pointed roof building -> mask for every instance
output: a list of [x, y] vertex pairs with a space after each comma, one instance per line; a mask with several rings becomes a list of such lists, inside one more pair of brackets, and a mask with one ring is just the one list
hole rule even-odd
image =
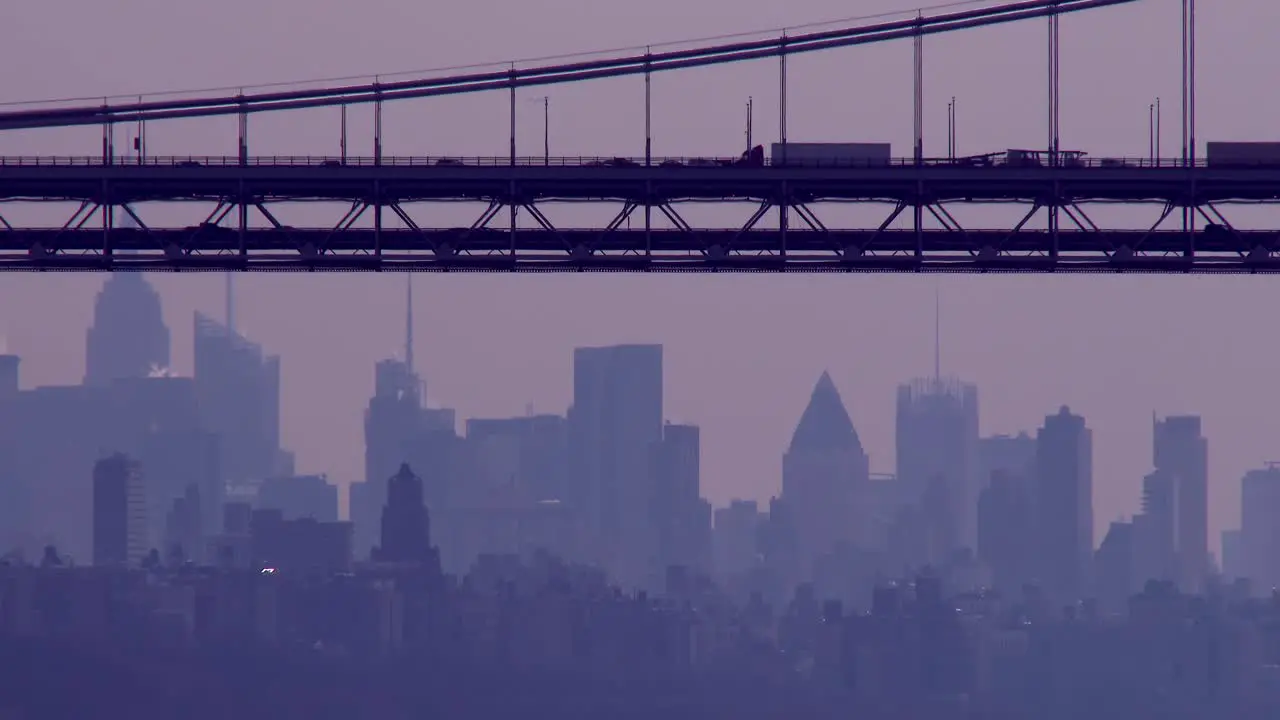
[[860, 440], [838, 390], [828, 372], [824, 371], [815, 385], [809, 402], [794, 432], [788, 453], [855, 449], [862, 451]]

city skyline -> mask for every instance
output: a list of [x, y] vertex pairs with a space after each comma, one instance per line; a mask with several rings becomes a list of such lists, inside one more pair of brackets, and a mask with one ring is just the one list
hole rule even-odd
[[[703, 428], [703, 468], [702, 485], [707, 496], [718, 507], [735, 498], [749, 498], [764, 502], [780, 490], [782, 473], [782, 452], [803, 406], [795, 408], [794, 415], [783, 415], [778, 420], [785, 430], [780, 437], [769, 440], [777, 449], [768, 446], [740, 448], [724, 429], [716, 427], [716, 418], [731, 415], [725, 409], [712, 407], [709, 413], [692, 413], [680, 408], [686, 405], [679, 388], [700, 384], [700, 376], [682, 377], [679, 369], [683, 363], [667, 360], [671, 368], [666, 372], [667, 402], [667, 419], [677, 422], [691, 422]], [[1116, 473], [1104, 454], [1095, 451], [1094, 515], [1095, 519], [1094, 542], [1099, 542], [1112, 521], [1137, 514], [1143, 478], [1150, 472], [1150, 408], [1131, 413], [1142, 426], [1132, 443], [1117, 442], [1122, 438], [1107, 437], [1108, 418], [1096, 418], [1084, 404], [1064, 398], [1048, 405], [1020, 424], [997, 424], [990, 422], [988, 411], [980, 418], [982, 436], [1033, 432], [1045, 415], [1064, 402], [1083, 414], [1095, 432], [1097, 447], [1120, 446], [1141, 456], [1135, 477], [1123, 477], [1120, 482], [1112, 482]], [[440, 353], [466, 355], [468, 347], [453, 340], [444, 344], [433, 343], [432, 339], [440, 328], [431, 328], [440, 317], [430, 312], [431, 289], [441, 286], [430, 281], [443, 276], [420, 275], [415, 278], [418, 296], [418, 305], [415, 324], [418, 364], [425, 372], [432, 401], [457, 409], [459, 422], [469, 418], [519, 416], [525, 414], [527, 402], [518, 395], [506, 398], [490, 413], [478, 408], [438, 369]], [[358, 465], [361, 449], [359, 432], [340, 438], [337, 445], [326, 443], [326, 454], [318, 454], [308, 443], [306, 433], [298, 435], [289, 418], [297, 416], [297, 408], [289, 407], [301, 399], [304, 404], [316, 397], [315, 387], [299, 386], [290, 377], [307, 367], [297, 367], [300, 358], [291, 362], [287, 353], [282, 359], [282, 388], [283, 445], [299, 453], [299, 472], [325, 473], [341, 485], [363, 478], [363, 466]], [[845, 363], [827, 363], [836, 368], [832, 375], [843, 396], [859, 432], [866, 439], [873, 473], [891, 472], [894, 467], [892, 407], [890, 403], [873, 404], [866, 401], [868, 381], [841, 369]], [[1209, 476], [1211, 517], [1209, 539], [1211, 549], [1217, 554], [1220, 530], [1238, 527], [1238, 501], [1225, 508], [1215, 505], [1225, 496], [1239, 496], [1239, 479], [1245, 472], [1261, 467], [1267, 458], [1234, 457], [1229, 454], [1230, 438], [1221, 438], [1213, 432], [1213, 422], [1206, 419], [1206, 434], [1215, 447]], [[927, 377], [932, 374], [934, 359], [934, 308], [930, 307], [928, 317], [909, 329], [915, 337], [906, 338], [917, 347], [924, 345], [918, 376]], [[167, 323], [173, 333], [172, 354], [177, 361], [175, 371], [182, 376], [190, 374], [189, 365], [184, 369], [182, 357], [189, 354], [189, 348], [183, 347], [190, 324], [189, 318], [176, 318], [163, 289], [161, 293]], [[237, 285], [237, 305], [242, 308], [238, 325], [256, 343], [263, 345], [265, 353], [276, 354], [272, 338], [260, 338], [254, 331], [255, 319], [251, 303], [245, 303], [243, 288], [259, 283], [259, 276], [246, 276]], [[404, 319], [404, 282], [388, 282], [396, 308], [387, 312], [400, 322], [387, 321], [399, 331], [400, 343], [389, 342], [384, 345], [390, 352], [378, 353], [382, 357], [403, 355]], [[550, 402], [534, 402], [535, 411], [562, 414], [568, 404], [566, 387], [564, 400], [553, 406], [554, 396], [536, 382], [522, 383], [517, 380], [510, 385], [550, 398]], [[746, 482], [726, 481], [724, 467], [742, 459], [744, 452], [760, 464]], [[562, 353], [547, 353], [543, 359], [546, 375], [570, 377], [571, 345]], [[28, 357], [22, 372], [24, 387], [47, 384], [49, 363]], [[814, 382], [812, 378], [777, 377], [778, 387], [764, 388], [767, 393], [787, 387], [802, 386], [799, 397], [787, 400], [787, 404], [797, 404], [807, 396]], [[372, 366], [365, 366], [350, 384], [352, 390], [357, 390], [363, 405], [371, 390]], [[225, 304], [223, 276], [217, 276], [213, 296], [216, 301], [205, 308], [215, 319], [221, 316]], [[984, 410], [994, 406], [997, 410], [1008, 404], [997, 386], [982, 393]], [[942, 368], [948, 368], [953, 353], [949, 353], [947, 311], [942, 309]], [[162, 287], [173, 280], [184, 281], [191, 276], [173, 277], [151, 274], [147, 278]], [[597, 336], [595, 344], [626, 341], [627, 332], [615, 330], [616, 334], [607, 339]], [[1196, 414], [1195, 406], [1171, 411], [1159, 410], [1158, 415]], [[665, 352], [673, 359], [684, 357], [679, 348], [668, 343]], [[11, 342], [12, 350], [22, 355], [24, 342]], [[908, 381], [908, 377], [895, 379], [886, 391]], [[359, 408], [343, 411], [358, 421]], [[944, 302], [954, 293], [942, 292]], [[760, 409], [745, 403], [751, 413]], [[328, 414], [337, 415], [334, 409], [325, 409]], [[209, 277], [198, 280], [207, 286]], [[78, 383], [78, 379], [69, 379], [63, 382]], [[357, 470], [343, 470], [354, 464]]]
[[[1155, 278], [1130, 275], [1120, 278], [970, 277], [930, 281], [904, 277], [448, 277], [425, 284], [418, 326], [420, 363], [447, 403], [475, 416], [519, 415], [527, 404], [562, 411], [570, 384], [565, 359], [574, 345], [654, 341], [668, 346], [671, 416], [704, 425], [706, 488], [718, 504], [735, 495], [764, 498], [775, 490], [783, 444], [817, 374], [828, 368], [847, 398], [877, 472], [894, 467], [891, 431], [874, 420], [891, 412], [893, 387], [912, 376], [931, 375], [933, 283], [943, 285], [946, 367], [986, 389], [982, 433], [1017, 432], [1065, 401], [1086, 416], [1097, 432], [1096, 540], [1111, 519], [1132, 514], [1150, 463], [1145, 449], [1149, 414], [1200, 413], [1217, 450], [1210, 459], [1211, 536], [1238, 523], [1238, 477], [1274, 456], [1270, 398], [1254, 389], [1279, 347], [1262, 333], [1239, 333], [1236, 327], [1266, 327], [1271, 281], [1266, 278]], [[427, 43], [415, 28], [434, 27], [429, 10], [387, 1], [357, 12], [347, 3], [279, 4], [265, 15], [241, 0], [216, 12], [196, 6], [147, 5], [150, 26], [221, 28], [174, 43], [172, 34], [147, 32], [132, 13], [81, 1], [58, 10], [34, 4], [18, 8], [5, 48], [45, 59], [40, 73], [15, 77], [0, 90], [0, 101], [122, 93], [437, 67], [778, 27], [850, 16], [847, 5], [827, 0], [785, 6], [667, 2], [646, 10], [604, 0], [585, 13], [571, 0], [551, 0], [508, 7], [498, 16], [466, 2], [448, 8], [453, 26], [488, 28], [476, 38], [433, 28]], [[358, 409], [367, 399], [372, 364], [399, 348], [402, 318], [368, 321], [399, 304], [399, 284], [368, 277], [294, 277], [274, 275], [243, 280], [241, 326], [294, 369], [283, 390], [284, 434], [306, 471], [328, 470], [342, 482], [360, 478], [358, 451], [341, 447], [359, 433]], [[1146, 155], [1149, 103], [1165, 99], [1164, 155], [1177, 154], [1178, 18], [1175, 6], [1139, 3], [1062, 20], [1062, 144], [1094, 155]], [[942, 154], [947, 101], [956, 96], [959, 153], [1044, 144], [1044, 27], [1034, 22], [925, 41], [925, 151]], [[905, 42], [796, 57], [789, 94], [791, 140], [891, 140], [897, 155], [909, 149], [911, 43]], [[655, 154], [736, 153], [742, 141], [742, 103], [755, 97], [757, 138], [776, 136], [777, 67], [763, 62], [668, 75], [654, 79]], [[1271, 6], [1245, 2], [1200, 8], [1200, 140], [1273, 138], [1267, 112], [1236, 113], [1241, 88], [1263, 85], [1270, 51], [1257, 18]], [[79, 338], [98, 279], [43, 275], [8, 277], [0, 288], [0, 330], [27, 359], [23, 383], [76, 383], [83, 373]], [[387, 106], [383, 142], [387, 154], [504, 155], [507, 151], [506, 96], [498, 94]], [[556, 155], [636, 154], [643, 146], [642, 82], [612, 81], [550, 89], [550, 144]], [[284, 113], [253, 118], [250, 135], [252, 153], [334, 153], [338, 147], [338, 115]], [[191, 372], [188, 317], [196, 309], [221, 317], [220, 283], [188, 275], [155, 278], [164, 296], [177, 371]], [[235, 124], [216, 119], [155, 124], [147, 129], [150, 153], [233, 153]], [[0, 135], [0, 153], [95, 153], [101, 140], [91, 129]], [[542, 150], [542, 109], [521, 93], [517, 135], [522, 155]], [[372, 150], [370, 108], [356, 108], [349, 119], [353, 154]], [[858, 6], [856, 15], [909, 11], [917, 4], [879, 0]], [[1148, 214], [1120, 210], [1097, 218], [1145, 228]], [[308, 24], [309, 42], [282, 41], [300, 16], [326, 19]], [[958, 218], [984, 227], [1008, 224], [991, 209]], [[143, 218], [198, 216], [180, 204], [143, 212]], [[1241, 209], [1232, 219], [1241, 227], [1266, 226], [1266, 215]], [[768, 372], [774, 385], [738, 396], [740, 385]], [[829, 77], [850, 77], [849, 93], [826, 93]], [[314, 391], [333, 377], [360, 378], [351, 386]], [[16, 206], [8, 217], [18, 224], [42, 209]], [[220, 37], [238, 38], [238, 54], [220, 52]], [[455, 325], [427, 309], [432, 302], [448, 308]], [[254, 24], [229, 23], [237, 12], [256, 13]], [[322, 337], [331, 326], [345, 328], [344, 342]], [[101, 43], [120, 36], [137, 36], [126, 48]], [[378, 43], [351, 42], [352, 32], [381, 38]], [[1126, 52], [1134, 37], [1142, 37], [1144, 53]], [[302, 209], [322, 225], [328, 211]], [[506, 362], [516, 346], [526, 362]], [[505, 338], [475, 336], [479, 326]], [[326, 316], [312, 327], [298, 318]]]

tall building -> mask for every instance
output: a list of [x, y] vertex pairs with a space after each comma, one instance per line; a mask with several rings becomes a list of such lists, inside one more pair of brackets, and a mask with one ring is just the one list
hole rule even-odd
[[257, 498], [257, 508], [280, 510], [285, 521], [311, 517], [320, 522], [338, 522], [338, 488], [329, 482], [325, 475], [310, 475], [269, 478], [259, 488]]
[[1065, 405], [1056, 414], [1048, 416], [1037, 435], [1036, 492], [1037, 571], [1046, 591], [1058, 602], [1068, 603], [1080, 600], [1088, 590], [1093, 553], [1092, 458], [1092, 436], [1082, 417], [1073, 414]]
[[1030, 546], [1034, 535], [1033, 497], [1031, 491], [1031, 479], [1027, 473], [1015, 475], [1004, 470], [996, 470], [980, 497], [978, 512], [978, 557], [991, 569], [994, 587], [1012, 597], [1017, 595], [1025, 583], [1032, 579], [1035, 558]]
[[418, 564], [430, 569], [439, 570], [438, 553], [432, 545], [429, 512], [425, 504], [423, 492], [423, 482], [405, 463], [387, 482], [387, 501], [382, 513], [381, 528], [381, 541], [374, 554], [374, 559], [380, 562]]
[[1114, 521], [1095, 554], [1094, 571], [1095, 594], [1103, 610], [1110, 614], [1123, 614], [1127, 609], [1129, 598], [1141, 589], [1143, 582], [1135, 574], [1135, 523]]
[[667, 424], [663, 427], [663, 440], [655, 445], [651, 463], [653, 492], [650, 507], [652, 525], [656, 533], [656, 564], [652, 569], [655, 580], [664, 576], [668, 567], [679, 566], [701, 572], [709, 572], [711, 559], [711, 507], [701, 496], [700, 481], [700, 430], [696, 425]]
[[425, 471], [431, 480], [426, 492], [433, 502], [440, 503], [453, 474], [453, 466], [459, 443], [454, 412], [448, 409], [428, 409], [425, 404], [426, 385], [414, 366], [413, 305], [412, 284], [409, 278], [406, 295], [406, 328], [403, 358], [382, 360], [375, 365], [374, 390], [364, 414], [365, 460], [365, 480], [349, 485], [349, 514], [354, 527], [354, 546], [357, 557], [366, 557], [377, 541], [380, 512], [387, 501], [385, 479], [395, 474], [400, 466], [406, 463]]
[[1280, 465], [1270, 464], [1267, 468], [1250, 471], [1242, 479], [1242, 503], [1240, 541], [1241, 564], [1244, 574], [1253, 581], [1253, 587], [1267, 595], [1273, 588], [1280, 588]]
[[756, 501], [733, 500], [729, 506], [716, 509], [714, 513], [713, 546], [713, 566], [718, 577], [727, 579], [750, 570], [757, 566], [760, 554], [759, 535], [766, 516], [762, 515]]
[[13, 355], [0, 355], [0, 553], [5, 553], [22, 545], [23, 528], [30, 513], [28, 488], [26, 483], [19, 477], [15, 460], [15, 442], [22, 419], [18, 413], [18, 401], [21, 396], [19, 378], [20, 357]]
[[126, 455], [117, 454], [98, 460], [93, 469], [93, 556], [95, 565], [137, 566], [149, 552], [147, 512], [147, 500], [141, 466]]
[[978, 479], [979, 444], [978, 395], [976, 386], [955, 379], [938, 377], [917, 380], [899, 387], [897, 398], [896, 443], [897, 480], [904, 485], [904, 492], [915, 502], [928, 501], [925, 516], [931, 528], [925, 529], [936, 537], [934, 557], [919, 559], [926, 562], [940, 562], [959, 549], [976, 547], [977, 497], [985, 482]]
[[127, 378], [144, 378], [170, 366], [170, 335], [163, 319], [161, 301], [157, 292], [140, 272], [115, 272], [110, 275], [96, 298], [93, 324], [87, 332], [85, 385], [104, 386], [115, 380]]
[[793, 536], [787, 543], [795, 554], [792, 569], [798, 581], [812, 579], [815, 562], [840, 546], [867, 547], [869, 525], [869, 461], [841, 397], [829, 374], [824, 372], [817, 381], [783, 459], [783, 480], [780, 500], [789, 519], [789, 533]]
[[1171, 475], [1176, 485], [1177, 507], [1176, 544], [1179, 568], [1175, 579], [1185, 592], [1199, 593], [1203, 588], [1212, 568], [1208, 548], [1208, 474], [1207, 441], [1201, 433], [1201, 419], [1197, 416], [1174, 416], [1163, 420], [1153, 419], [1153, 446], [1154, 464], [1157, 471]]
[[977, 489], [979, 493], [989, 485], [994, 474], [1000, 472], [1029, 481], [1034, 474], [1036, 451], [1036, 439], [1023, 431], [1017, 435], [999, 435], [981, 438], [979, 442], [978, 453]]
[[653, 536], [647, 511], [651, 491], [650, 459], [653, 446], [663, 438], [663, 350], [661, 345], [622, 345], [607, 347], [577, 348], [574, 353], [574, 379], [573, 402], [569, 412], [570, 486], [565, 500], [581, 519], [589, 544], [589, 559], [603, 564], [623, 585], [637, 586], [646, 579]]
[[1143, 483], [1141, 514], [1134, 518], [1133, 544], [1134, 556], [1134, 572], [1139, 583], [1151, 580], [1179, 582], [1181, 564], [1178, 546], [1178, 523], [1180, 514], [1179, 503], [1180, 498], [1178, 477], [1164, 470], [1158, 470], [1145, 476]]
[[291, 462], [280, 446], [280, 358], [266, 355], [261, 346], [248, 340], [228, 326], [197, 312], [194, 317], [195, 359], [195, 384], [201, 413], [207, 428], [220, 436], [223, 462], [222, 472], [229, 485], [256, 485], [268, 477], [292, 474]]

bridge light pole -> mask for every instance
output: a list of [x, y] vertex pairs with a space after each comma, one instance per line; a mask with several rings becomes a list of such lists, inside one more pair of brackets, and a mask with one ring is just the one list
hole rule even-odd
[[544, 153], [544, 165], [549, 167], [549, 96], [542, 96], [536, 98], [525, 100], [529, 103], [537, 103], [542, 105], [544, 113], [543, 137]]

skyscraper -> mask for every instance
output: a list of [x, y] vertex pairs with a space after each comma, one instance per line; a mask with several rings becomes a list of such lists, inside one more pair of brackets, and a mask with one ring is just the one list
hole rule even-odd
[[147, 500], [141, 467], [133, 460], [121, 453], [98, 460], [93, 469], [93, 554], [95, 565], [138, 565], [148, 552]]
[[934, 557], [918, 559], [927, 562], [939, 562], [961, 547], [976, 547], [976, 524], [978, 494], [985, 483], [977, 479], [979, 457], [978, 394], [976, 386], [952, 378], [936, 377], [917, 380], [899, 387], [897, 398], [896, 447], [897, 477], [909, 499], [914, 502], [930, 499], [941, 505], [932, 511], [927, 508], [925, 514], [933, 528], [925, 529], [936, 536]]
[[661, 345], [625, 345], [608, 347], [579, 348], [574, 351], [574, 396], [569, 415], [571, 486], [566, 499], [583, 520], [595, 560], [603, 563], [624, 585], [638, 585], [646, 575], [653, 535], [646, 511], [651, 493], [650, 457], [653, 445], [662, 439], [663, 417], [663, 357]]
[[1242, 503], [1240, 549], [1244, 574], [1252, 580], [1254, 587], [1266, 594], [1274, 588], [1280, 588], [1280, 465], [1270, 464], [1267, 468], [1250, 471], [1242, 479]]
[[650, 508], [653, 526], [656, 532], [656, 573], [664, 573], [669, 566], [681, 566], [702, 572], [710, 570], [711, 534], [711, 507], [700, 495], [700, 427], [667, 423], [663, 429], [663, 440], [655, 446], [651, 465], [653, 493]]
[[1036, 567], [1047, 592], [1059, 602], [1068, 603], [1081, 599], [1087, 590], [1093, 552], [1092, 466], [1092, 437], [1083, 417], [1072, 414], [1068, 407], [1062, 406], [1057, 414], [1048, 416], [1037, 437], [1035, 504], [1036, 508], [1037, 560]]
[[170, 334], [164, 322], [159, 295], [141, 273], [123, 271], [110, 274], [95, 302], [93, 324], [87, 332], [85, 385], [104, 386], [117, 379], [147, 377], [158, 369], [168, 369], [170, 361]]
[[866, 547], [868, 526], [869, 462], [843, 401], [829, 374], [824, 372], [817, 381], [783, 459], [783, 479], [781, 500], [789, 517], [798, 580], [812, 579], [813, 565], [822, 556], [833, 551], [840, 544]]
[[1177, 577], [1172, 578], [1187, 592], [1200, 592], [1211, 570], [1208, 548], [1208, 484], [1207, 441], [1201, 433], [1201, 419], [1197, 416], [1176, 416], [1153, 421], [1153, 448], [1154, 464], [1157, 471], [1171, 476], [1176, 487], [1177, 502], [1176, 543], [1178, 562]]
[[439, 571], [439, 556], [432, 544], [429, 512], [425, 504], [422, 479], [415, 475], [407, 464], [403, 464], [397, 473], [387, 480], [386, 503], [383, 509], [381, 523], [381, 541], [374, 554], [374, 560], [381, 562], [417, 564], [434, 571]]
[[265, 354], [261, 346], [248, 340], [227, 326], [197, 312], [194, 317], [195, 361], [195, 383], [202, 417], [208, 429], [219, 436], [222, 450], [224, 476], [230, 484], [255, 484], [269, 477], [292, 474], [292, 468], [280, 446], [280, 357]]

